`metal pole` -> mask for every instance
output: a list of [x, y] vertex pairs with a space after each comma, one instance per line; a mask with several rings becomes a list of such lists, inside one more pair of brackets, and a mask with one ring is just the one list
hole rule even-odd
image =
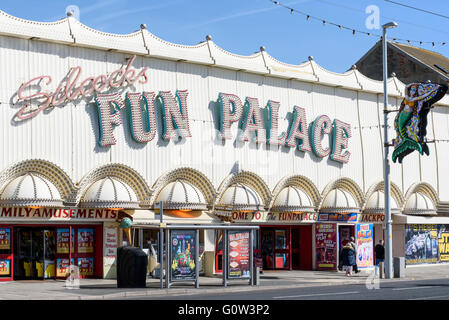
[[199, 259], [200, 261], [199, 254], [199, 229], [196, 229], [196, 233], [195, 250], [195, 274], [196, 278], [195, 287], [198, 288], [199, 288]]
[[228, 231], [229, 230], [225, 229], [223, 231], [223, 246], [222, 265], [223, 280], [223, 284], [226, 288], [227, 284], [227, 276], [228, 254], [227, 241], [228, 235]]
[[164, 263], [163, 259], [164, 255], [164, 234], [162, 226], [163, 220], [163, 202], [160, 202], [160, 222], [159, 241], [159, 246], [160, 244], [159, 250], [160, 256], [159, 254], [160, 274], [160, 289], [163, 289], [164, 284], [163, 283], [163, 279]]
[[165, 285], [167, 289], [170, 288], [171, 282], [170, 284], [171, 278], [171, 270], [170, 266], [171, 260], [171, 253], [172, 249], [171, 246], [170, 235], [171, 231], [167, 229], [166, 234], [166, 276], [165, 274], [166, 282], [165, 280], [166, 285]]
[[[250, 236], [249, 250], [250, 256], [249, 255], [250, 269], [250, 285], [253, 286], [254, 286], [254, 255], [253, 250], [254, 236], [254, 232], [251, 228], [251, 230], [249, 230]], [[256, 271], [257, 273], [257, 270]]]
[[387, 68], [387, 50], [386, 29], [394, 27], [398, 24], [393, 23], [389, 23], [382, 26], [383, 30], [382, 44], [383, 52], [383, 72], [384, 106], [383, 114], [384, 112], [384, 192], [385, 202], [384, 206], [385, 210], [386, 225], [385, 236], [386, 239], [385, 244], [385, 277], [390, 280], [393, 276], [392, 255], [392, 226], [390, 200], [390, 174], [388, 128], [388, 103], [387, 80], [388, 73]]

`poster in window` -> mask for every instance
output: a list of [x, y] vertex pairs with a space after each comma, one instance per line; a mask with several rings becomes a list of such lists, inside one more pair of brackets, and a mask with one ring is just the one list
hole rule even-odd
[[74, 260], [72, 257], [71, 262], [69, 265], [69, 259], [59, 259], [59, 257], [56, 261], [56, 277], [67, 277], [69, 274], [69, 269], [70, 265], [75, 265], [74, 264]]
[[9, 228], [0, 228], [0, 250], [10, 250], [11, 248], [11, 229]]
[[374, 253], [373, 248], [373, 224], [357, 224], [357, 241], [356, 239], [357, 250], [356, 260], [358, 268], [373, 267], [373, 257]]
[[449, 262], [449, 225], [438, 225], [438, 241], [439, 257], [439, 261], [442, 262]]
[[229, 262], [228, 267], [228, 278], [250, 278], [250, 264], [249, 260], [250, 252], [249, 244], [250, 232], [248, 231], [233, 231], [229, 230], [228, 233], [228, 246], [229, 250], [228, 259]]
[[94, 258], [78, 258], [78, 262], [79, 274], [81, 276], [93, 276], [94, 274]]
[[421, 225], [416, 224], [412, 225], [406, 225], [405, 230], [405, 254], [406, 264], [437, 263], [438, 261], [438, 230], [437, 225], [427, 225], [425, 224]]
[[78, 253], [93, 253], [94, 251], [94, 230], [90, 228], [88, 229], [78, 229]]
[[0, 259], [0, 276], [10, 276], [11, 274], [11, 260], [7, 259]]
[[316, 225], [316, 231], [315, 235], [316, 241], [316, 264], [318, 270], [335, 270], [337, 262], [337, 237], [336, 224], [332, 223], [320, 223]]
[[196, 276], [195, 269], [196, 271], [195, 259], [196, 231], [186, 230], [179, 231], [173, 230], [170, 235], [171, 253], [171, 276], [172, 280], [195, 280]]
[[[59, 254], [68, 254], [69, 252], [69, 245], [70, 241], [69, 230], [68, 228], [66, 229], [57, 229], [57, 248], [56, 253]], [[74, 253], [74, 246], [75, 236], [74, 229], [72, 229], [72, 233], [71, 252]]]

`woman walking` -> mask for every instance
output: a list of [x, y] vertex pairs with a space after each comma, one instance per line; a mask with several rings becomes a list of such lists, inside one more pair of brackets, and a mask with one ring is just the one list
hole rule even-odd
[[346, 271], [346, 276], [352, 276], [352, 266], [356, 264], [355, 251], [353, 247], [350, 243], [346, 243], [343, 248], [342, 253], [341, 255], [342, 259], [343, 270]]

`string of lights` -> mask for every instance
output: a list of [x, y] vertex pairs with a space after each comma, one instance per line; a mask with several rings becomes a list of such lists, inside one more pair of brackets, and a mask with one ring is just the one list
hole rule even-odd
[[[376, 37], [382, 40], [382, 35], [376, 33], [370, 32], [365, 31], [350, 27], [344, 25], [329, 21], [323, 18], [312, 15], [283, 4], [278, 1], [272, 0], [267, 0], [275, 5], [282, 7], [290, 11], [291, 14], [298, 14], [303, 15], [306, 19], [308, 21], [314, 20], [320, 22], [324, 26], [329, 25], [334, 26], [342, 30], [347, 30], [351, 32], [354, 37], [357, 34], [363, 34], [363, 35]], [[394, 38], [394, 37], [390, 39], [394, 42], [401, 42], [409, 44], [415, 43], [421, 45], [432, 45], [432, 47], [439, 45], [443, 46], [449, 43], [446, 41], [428, 41], [418, 40], [399, 38]]]

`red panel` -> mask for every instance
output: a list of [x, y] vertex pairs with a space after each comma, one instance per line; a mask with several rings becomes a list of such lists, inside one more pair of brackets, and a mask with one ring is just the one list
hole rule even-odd
[[299, 234], [300, 238], [300, 269], [303, 270], [312, 270], [312, 225], [307, 225], [305, 226], [300, 226], [300, 230]]

